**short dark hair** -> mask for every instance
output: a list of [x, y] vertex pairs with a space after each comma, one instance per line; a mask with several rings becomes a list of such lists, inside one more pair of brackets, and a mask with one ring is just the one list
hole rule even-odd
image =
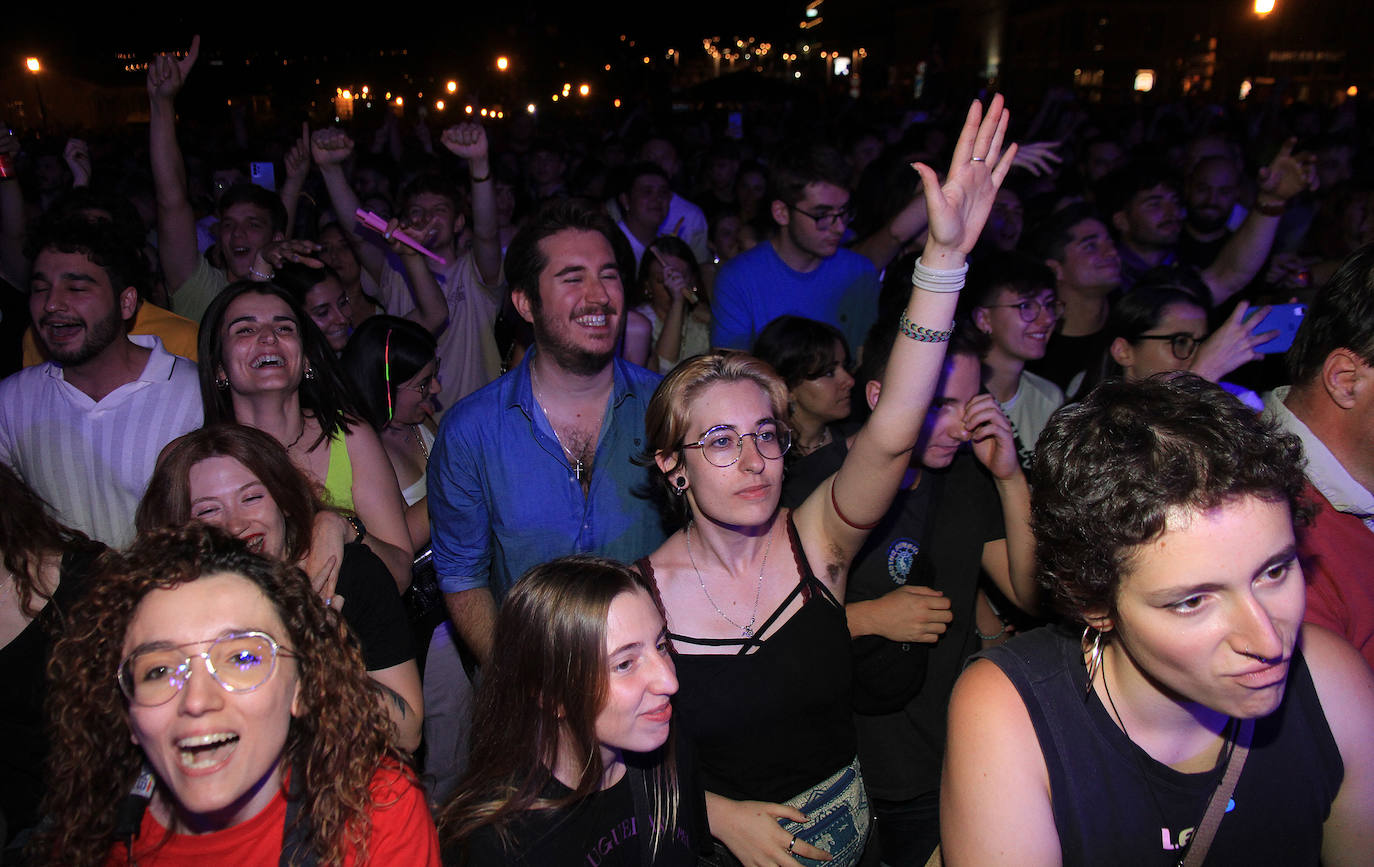
[[1040, 436], [1029, 474], [1032, 497], [1031, 525], [1036, 539], [1037, 579], [1062, 614], [1079, 623], [1100, 610], [1114, 614], [1119, 583], [1137, 549], [1165, 533], [1170, 513], [1177, 509], [1205, 510], [1245, 496], [1289, 504], [1297, 521], [1306, 516], [1299, 497], [1304, 486], [1301, 442], [1256, 414], [1218, 386], [1189, 373], [1132, 382], [1110, 381], [1097, 386], [1086, 398], [1055, 413]]
[[1111, 307], [1101, 334], [1102, 354], [1095, 367], [1090, 366], [1080, 392], [1085, 394], [1098, 382], [1122, 377], [1124, 371], [1111, 354], [1111, 344], [1119, 337], [1132, 344], [1159, 324], [1167, 307], [1174, 304], [1188, 304], [1206, 310], [1206, 306], [1195, 296], [1186, 289], [1160, 282], [1150, 285], [1138, 286], [1118, 299]]
[[1162, 185], [1181, 195], [1181, 185], [1178, 177], [1171, 169], [1154, 160], [1136, 160], [1113, 171], [1099, 181], [1096, 193], [1096, 200], [1102, 212], [1110, 218], [1117, 213], [1126, 210], [1136, 195]]
[[228, 188], [220, 198], [216, 207], [218, 216], [222, 218], [230, 207], [237, 204], [245, 203], [255, 206], [268, 212], [272, 231], [277, 234], [286, 232], [288, 219], [285, 207], [280, 197], [276, 194], [252, 183], [238, 183]]
[[360, 413], [375, 430], [380, 431], [390, 421], [399, 386], [412, 378], [437, 356], [437, 340], [428, 330], [411, 320], [387, 315], [374, 315], [365, 320], [350, 337], [340, 356], [340, 361]]
[[984, 254], [971, 261], [965, 289], [961, 293], [961, 306], [969, 310], [994, 303], [998, 293], [1004, 289], [1012, 291], [1020, 298], [1028, 298], [1045, 289], [1054, 289], [1056, 285], [1054, 274], [1043, 261], [1024, 253], [996, 251]]
[[426, 172], [418, 175], [405, 184], [396, 200], [398, 210], [403, 211], [408, 208], [413, 198], [426, 193], [438, 195], [447, 199], [455, 210], [455, 216], [462, 201], [456, 185], [446, 176], [437, 172]]
[[823, 145], [806, 145], [787, 151], [773, 165], [768, 176], [768, 201], [781, 201], [793, 207], [805, 197], [805, 188], [812, 183], [829, 183], [845, 189], [849, 189], [850, 173], [849, 165], [835, 148]]
[[[783, 380], [789, 390], [797, 388], [806, 380], [822, 376], [835, 365], [847, 366], [850, 356], [850, 349], [842, 333], [831, 324], [795, 315], [784, 315], [774, 319], [758, 334], [752, 349], [752, 354], [772, 367]], [[836, 357], [834, 347], [837, 341], [843, 349], [841, 357]]]
[[302, 307], [306, 304], [305, 297], [309, 292], [321, 283], [330, 278], [338, 280], [338, 273], [328, 266], [316, 268], [301, 263], [287, 262], [276, 269], [273, 282], [291, 294]]
[[1076, 202], [1052, 213], [1038, 226], [1032, 236], [1028, 247], [1034, 255], [1043, 260], [1065, 261], [1066, 249], [1073, 236], [1073, 230], [1083, 222], [1091, 220], [1107, 225], [1100, 214], [1093, 206], [1086, 203]]
[[148, 284], [148, 273], [142, 253], [130, 232], [108, 221], [91, 221], [77, 213], [40, 222], [28, 245], [28, 258], [32, 261], [45, 250], [69, 254], [81, 254], [104, 271], [110, 282], [116, 297], [127, 287], [132, 286], [141, 291]]
[[1291, 382], [1298, 386], [1306, 384], [1319, 374], [1328, 355], [1336, 349], [1345, 348], [1355, 353], [1367, 364], [1374, 365], [1374, 243], [1362, 247], [1347, 257], [1329, 281], [1321, 288], [1300, 325], [1286, 357], [1286, 364]]
[[610, 243], [624, 281], [635, 273], [633, 253], [623, 234], [604, 212], [582, 200], [569, 198], [551, 200], [537, 211], [517, 233], [508, 246], [505, 261], [505, 273], [512, 292], [523, 293], [537, 312], [543, 304], [539, 296], [539, 277], [548, 263], [540, 245], [543, 240], [566, 230], [600, 233]]
[[671, 179], [666, 171], [659, 164], [649, 161], [640, 161], [632, 164], [626, 168], [621, 176], [621, 182], [618, 193], [628, 195], [636, 181], [641, 177], [647, 175], [653, 175], [661, 178], [667, 183], [671, 184]]

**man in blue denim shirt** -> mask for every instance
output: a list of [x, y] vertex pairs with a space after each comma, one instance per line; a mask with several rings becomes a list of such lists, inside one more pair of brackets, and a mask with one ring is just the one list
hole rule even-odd
[[644, 413], [659, 377], [614, 356], [624, 302], [621, 280], [624, 241], [608, 218], [573, 202], [558, 202], [538, 215], [512, 240], [505, 263], [515, 308], [534, 328], [535, 348], [516, 369], [460, 402], [444, 417], [430, 463], [428, 489], [435, 563], [452, 621], [481, 664], [489, 661], [497, 605], [520, 575], [530, 567], [561, 555], [583, 552], [629, 561], [652, 552], [666, 537], [649, 495], [649, 470], [631, 462], [644, 448]]

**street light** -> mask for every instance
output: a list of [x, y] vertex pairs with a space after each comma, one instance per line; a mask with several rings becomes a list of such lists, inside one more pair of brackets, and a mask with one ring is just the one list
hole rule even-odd
[[28, 71], [35, 74], [39, 73], [41, 70], [41, 64], [39, 58], [35, 57], [27, 57], [25, 61], [25, 65]]
[[1254, 5], [1254, 12], [1258, 15], [1263, 16], [1267, 15], [1273, 11], [1275, 7], [1275, 0], [1255, 0]]
[[590, 88], [588, 84], [584, 83], [579, 86], [579, 95], [583, 97], [589, 96], [590, 92]]
[[509, 64], [509, 60], [505, 55], [497, 57], [496, 66], [498, 70], [503, 72], [508, 70]]

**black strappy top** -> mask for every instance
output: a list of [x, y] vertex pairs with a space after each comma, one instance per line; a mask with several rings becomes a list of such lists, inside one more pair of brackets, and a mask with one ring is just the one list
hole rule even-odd
[[[705, 789], [736, 800], [785, 801], [835, 773], [854, 759], [857, 741], [851, 713], [851, 647], [844, 609], [809, 567], [790, 515], [787, 519], [788, 539], [802, 580], [749, 639], [704, 639], [670, 633], [680, 688], [673, 702], [684, 732], [695, 742]], [[682, 644], [740, 646], [737, 654], [682, 654], [676, 648]], [[761, 640], [798, 594], [804, 599], [802, 607], [772, 634]], [[637, 563], [651, 583], [655, 579], [647, 557]]]

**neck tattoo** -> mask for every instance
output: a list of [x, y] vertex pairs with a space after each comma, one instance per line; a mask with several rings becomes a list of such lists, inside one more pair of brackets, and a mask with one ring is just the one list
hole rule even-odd
[[748, 622], [744, 624], [738, 623], [727, 615], [713, 599], [695, 562], [691, 545], [691, 534], [693, 523], [689, 521], [686, 532], [686, 547], [690, 562], [705, 596], [719, 616], [736, 628], [741, 630], [742, 637], [749, 638], [753, 637], [768, 556], [770, 551], [773, 532], [771, 524], [757, 581], [756, 595]]

